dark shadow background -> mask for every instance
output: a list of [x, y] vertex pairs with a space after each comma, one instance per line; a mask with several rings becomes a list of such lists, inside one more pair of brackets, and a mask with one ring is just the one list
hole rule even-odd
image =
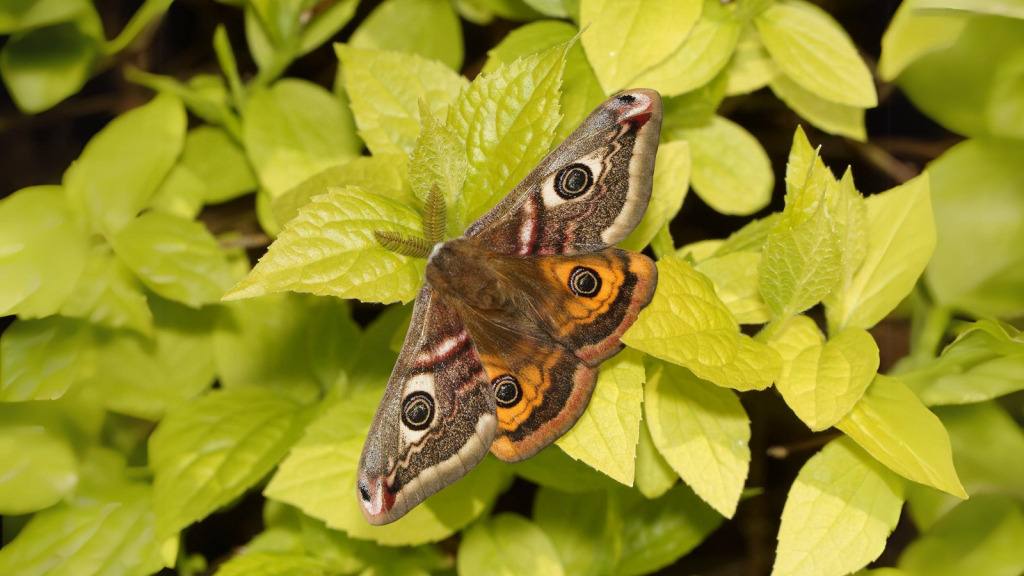
[[[226, 24], [243, 77], [250, 77], [257, 71], [245, 45], [242, 10], [209, 0], [177, 0], [159, 24], [145, 32], [134, 45], [112, 61], [76, 95], [36, 117], [19, 114], [6, 91], [0, 92], [0, 198], [29, 185], [58, 184], [65, 169], [81, 152], [87, 141], [115, 116], [150, 100], [152, 92], [123, 80], [123, 64], [185, 80], [198, 73], [220, 73], [210, 42], [217, 24]], [[757, 217], [782, 209], [785, 166], [795, 127], [802, 123], [813, 145], [822, 145], [822, 159], [839, 175], [851, 164], [858, 187], [865, 195], [883, 191], [917, 174], [923, 166], [960, 139], [920, 114], [894, 86], [879, 84], [879, 107], [867, 112], [868, 145], [824, 134], [802, 121], [766, 89], [747, 96], [727, 99], [719, 112], [747, 128], [765, 146], [777, 175], [773, 203]], [[775, 389], [740, 395], [752, 421], [752, 462], [747, 487], [764, 487], [764, 493], [740, 503], [737, 515], [688, 555], [659, 574], [700, 574], [705, 576], [768, 575], [771, 570], [779, 520], [790, 485], [807, 459], [836, 434], [832, 432], [813, 434], [791, 413]], [[229, 510], [215, 515], [188, 530], [184, 542], [189, 552], [200, 552], [209, 559], [211, 568], [262, 529], [262, 497], [256, 489]], [[844, 25], [872, 69], [879, 55], [881, 37], [898, 4], [897, 0], [825, 0], [818, 2]], [[752, 218], [721, 215], [707, 207], [691, 191], [672, 229], [678, 246], [701, 239], [725, 237]], [[519, 24], [501, 20], [484, 27], [463, 22], [466, 55], [464, 72], [472, 78], [486, 61], [486, 52]], [[215, 233], [227, 230], [259, 232], [252, 195], [224, 205], [206, 208], [201, 217]], [[909, 320], [889, 318], [872, 330], [881, 350], [881, 373], [908, 352]], [[294, 63], [285, 75], [305, 78], [330, 88], [338, 65], [330, 42]], [[139, 1], [96, 0], [109, 38], [114, 36], [143, 2]], [[500, 498], [497, 509], [530, 515], [534, 486], [518, 479], [511, 490]], [[916, 532], [905, 511], [877, 566], [891, 566]], [[380, 0], [362, 0], [355, 18], [333, 40], [344, 41]], [[359, 304], [356, 318], [364, 324], [377, 315], [379, 307]], [[789, 455], [780, 459], [767, 456], [769, 447], [784, 447]], [[458, 547], [455, 538], [441, 544], [452, 552]], [[0, 330], [14, 318], [0, 318]], [[259, 249], [251, 251], [254, 261], [263, 251]]]

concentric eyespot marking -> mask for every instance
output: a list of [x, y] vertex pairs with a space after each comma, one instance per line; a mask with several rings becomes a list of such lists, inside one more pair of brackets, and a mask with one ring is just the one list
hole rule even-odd
[[571, 271], [568, 283], [569, 288], [575, 295], [583, 297], [592, 297], [598, 294], [602, 285], [601, 277], [595, 270], [587, 267], [577, 266]]
[[591, 169], [583, 163], [576, 163], [563, 168], [556, 177], [554, 185], [555, 191], [558, 196], [566, 200], [570, 200], [578, 197], [586, 193], [593, 186], [593, 175]]
[[414, 392], [406, 397], [403, 402], [402, 409], [401, 418], [404, 425], [411, 430], [416, 431], [420, 431], [428, 428], [433, 419], [434, 413], [434, 402], [432, 396], [424, 392]]
[[517, 379], [513, 375], [505, 374], [496, 378], [492, 381], [496, 402], [499, 407], [506, 408], [510, 408], [518, 404], [522, 397], [522, 389]]

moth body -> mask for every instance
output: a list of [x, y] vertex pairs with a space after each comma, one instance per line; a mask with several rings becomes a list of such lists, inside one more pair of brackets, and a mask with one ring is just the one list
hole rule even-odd
[[637, 89], [615, 95], [600, 106], [503, 200], [467, 228], [463, 236], [434, 246], [428, 258], [425, 283], [417, 297], [407, 337], [368, 434], [358, 468], [357, 497], [365, 518], [374, 525], [394, 521], [431, 495], [463, 477], [490, 453], [510, 463], [531, 457], [568, 431], [585, 411], [596, 383], [600, 363], [622, 349], [620, 339], [654, 295], [658, 270], [648, 257], [612, 247], [634, 231], [649, 203], [662, 115], [661, 98], [653, 90]]

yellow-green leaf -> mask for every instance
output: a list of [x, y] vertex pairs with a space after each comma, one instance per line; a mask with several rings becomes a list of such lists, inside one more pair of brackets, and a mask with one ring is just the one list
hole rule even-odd
[[61, 397], [80, 377], [83, 373], [92, 368], [92, 353], [95, 340], [95, 333], [83, 322], [58, 316], [53, 316], [38, 320], [17, 320], [5, 329], [0, 337], [0, 402], [17, 402], [29, 400], [53, 400]]
[[[515, 514], [505, 513], [478, 523], [466, 531], [458, 550], [457, 563], [459, 575], [500, 576], [532, 576], [536, 575], [561, 576], [565, 574], [557, 552], [548, 536], [534, 523]], [[513, 541], [516, 546], [509, 546]]]
[[149, 201], [175, 162], [183, 147], [187, 120], [184, 107], [177, 97], [162, 93], [148, 103], [116, 118], [90, 141], [79, 158], [66, 172], [63, 179], [70, 203], [83, 214], [88, 214], [93, 230], [111, 236], [132, 220]]
[[850, 38], [838, 23], [826, 12], [817, 6], [801, 0], [782, 0], [771, 5], [757, 16], [754, 20], [765, 46], [775, 62], [783, 72], [804, 89], [825, 99], [844, 105], [868, 108], [877, 106], [877, 97], [871, 74]]
[[419, 200], [426, 202], [433, 187], [436, 185], [448, 209], [447, 228], [453, 235], [459, 234], [467, 223], [464, 215], [453, 209], [465, 206], [457, 202], [462, 193], [467, 176], [468, 164], [465, 145], [458, 135], [446, 126], [442, 125], [432, 115], [421, 100], [421, 131], [410, 159], [408, 174], [414, 192]]
[[225, 295], [226, 299], [249, 298], [269, 293], [289, 290], [379, 302], [412, 301], [423, 281], [425, 261], [390, 252], [378, 244], [373, 236], [374, 229], [417, 235], [423, 230], [421, 216], [401, 202], [385, 196], [349, 186], [313, 198], [284, 229], [266, 254], [248, 276]]
[[836, 103], [825, 99], [805, 89], [785, 75], [776, 75], [769, 84], [774, 94], [792, 110], [818, 128], [830, 134], [849, 137], [864, 142], [867, 138], [864, 120], [864, 108]]
[[244, 144], [251, 163], [256, 170], [260, 185], [274, 198], [321, 171], [358, 156], [362, 146], [356, 136], [351, 112], [327, 90], [313, 83], [296, 79], [284, 79], [269, 88], [259, 89], [251, 93], [244, 110]]
[[138, 279], [122, 261], [114, 256], [109, 245], [95, 245], [88, 256], [85, 269], [59, 311], [61, 315], [84, 319], [94, 324], [114, 329], [131, 329], [147, 335], [151, 333], [153, 320], [142, 286]]
[[602, 364], [597, 384], [587, 409], [571, 430], [555, 442], [569, 455], [595, 468], [621, 483], [632, 486], [634, 478], [634, 468], [645, 377], [642, 354], [634, 350], [626, 350]]
[[224, 252], [220, 249], [216, 240], [203, 224], [160, 212], [151, 211], [140, 216], [122, 228], [112, 239], [112, 245], [117, 256], [152, 290], [161, 296], [183, 303], [194, 308], [217, 301], [232, 282], [232, 274]]
[[741, 251], [713, 257], [700, 261], [694, 269], [711, 279], [718, 295], [740, 324], [756, 324], [768, 322], [771, 318], [771, 312], [762, 297], [758, 281], [758, 267], [761, 257], [760, 252]]
[[737, 124], [720, 116], [714, 116], [710, 122], [703, 126], [677, 129], [671, 133], [671, 138], [689, 141], [693, 168], [692, 177], [692, 187], [701, 199], [718, 212], [733, 215], [749, 215], [765, 207], [770, 200], [774, 179], [769, 158], [760, 143], [748, 132]]
[[869, 388], [850, 413], [835, 425], [851, 437], [874, 457], [894, 471], [911, 480], [934, 487], [963, 499], [967, 498], [954, 469], [949, 437], [940, 420], [921, 403], [913, 393], [899, 380], [878, 374]]
[[649, 499], [659, 498], [674, 486], [680, 477], [658, 451], [653, 441], [646, 418], [640, 422], [640, 432], [636, 450], [635, 475], [635, 485], [638, 491]]
[[935, 223], [932, 215], [928, 173], [883, 193], [866, 198], [868, 231], [867, 251], [863, 261], [842, 298], [833, 307], [834, 325], [840, 330], [846, 327], [870, 328], [886, 316], [911, 290], [930, 259], [936, 243]]
[[310, 413], [289, 398], [261, 387], [229, 390], [216, 390], [203, 397], [178, 407], [165, 417], [149, 439], [149, 464], [154, 473], [154, 503], [157, 538], [162, 541], [235, 499], [269, 472], [299, 437]]
[[948, 47], [954, 43], [966, 25], [967, 19], [957, 15], [936, 12], [922, 13], [915, 10], [916, 0], [905, 0], [899, 5], [882, 38], [881, 45], [882, 49], [877, 68], [879, 76], [888, 83], [895, 80], [905, 68], [922, 56]]
[[430, 60], [440, 61], [457, 72], [461, 69], [464, 55], [461, 24], [449, 1], [445, 0], [387, 0], [375, 8], [351, 35], [350, 46], [358, 49], [388, 51], [416, 54]]
[[18, 314], [23, 318], [44, 317], [56, 313], [74, 288], [76, 282], [85, 267], [89, 249], [88, 231], [79, 215], [75, 214], [65, 196], [64, 190], [57, 186], [40, 186], [20, 190], [0, 201], [0, 277], [0, 315]]
[[681, 0], [667, 3], [654, 0], [642, 0], [635, 2], [617, 2], [613, 0], [582, 0], [580, 7], [580, 23], [594, 22], [581, 40], [589, 60], [605, 92], [611, 93], [626, 87], [641, 73], [667, 58], [681, 46], [701, 13], [703, 0]]
[[696, 493], [722, 515], [731, 518], [735, 512], [747, 476], [750, 459], [750, 426], [748, 417], [734, 392], [713, 385], [696, 377], [689, 370], [653, 360], [645, 389], [645, 401], [651, 435], [659, 451], [676, 472], [691, 486]]
[[766, 86], [776, 77], [780, 74], [777, 65], [773, 62], [765, 49], [758, 33], [752, 25], [747, 24], [743, 26], [736, 48], [727, 68], [727, 78], [726, 95], [731, 96], [750, 93]]
[[409, 154], [414, 148], [420, 128], [418, 99], [423, 97], [434, 117], [444, 117], [451, 101], [468, 85], [468, 81], [440, 62], [432, 61], [413, 54], [358, 49], [337, 43], [335, 48], [340, 61], [345, 87], [360, 135], [372, 153]]
[[510, 192], [537, 164], [547, 152], [560, 119], [559, 110], [560, 89], [566, 54], [572, 43], [565, 43], [540, 54], [521, 59], [501, 67], [493, 73], [480, 76], [453, 102], [448, 111], [447, 124], [465, 143], [468, 160], [466, 184], [456, 206], [457, 213], [464, 216], [467, 224], [482, 215]]
[[903, 482], [848, 438], [841, 438], [831, 442], [803, 466], [789, 493], [782, 516], [772, 576], [842, 576], [862, 568], [879, 557], [884, 549], [887, 538], [898, 522], [903, 502]]
[[741, 22], [733, 5], [725, 5], [713, 0], [705, 2], [702, 16], [696, 23], [680, 47], [665, 59], [640, 74], [630, 85], [649, 87], [658, 91], [664, 96], [669, 97], [691, 91], [708, 83], [727, 65], [737, 44], [741, 29]]

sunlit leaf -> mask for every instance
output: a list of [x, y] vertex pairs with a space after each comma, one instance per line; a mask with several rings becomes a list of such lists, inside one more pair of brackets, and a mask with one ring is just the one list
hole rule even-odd
[[[508, 513], [498, 515], [475, 525], [467, 530], [459, 547], [457, 562], [459, 573], [463, 575], [500, 576], [529, 576], [540, 574], [559, 576], [565, 574], [554, 546], [542, 530], [533, 523], [517, 515]], [[513, 548], [507, 545], [511, 542], [517, 543]]]
[[457, 71], [461, 70], [463, 59], [462, 28], [458, 18], [449, 0], [386, 0], [374, 9], [352, 34], [350, 45], [354, 48], [369, 50], [385, 50], [415, 54], [431, 60], [439, 61]]

